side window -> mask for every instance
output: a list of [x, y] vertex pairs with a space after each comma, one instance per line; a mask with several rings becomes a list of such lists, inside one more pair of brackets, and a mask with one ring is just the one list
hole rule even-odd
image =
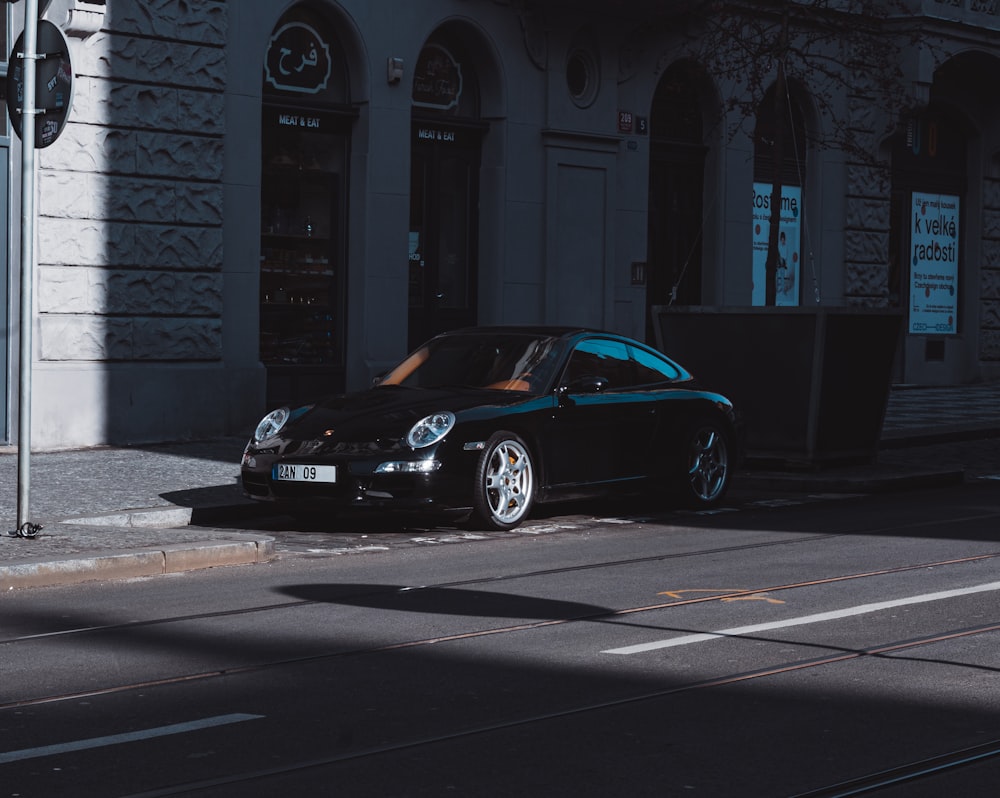
[[607, 390], [616, 390], [631, 386], [635, 383], [633, 364], [629, 356], [628, 348], [621, 342], [599, 339], [592, 339], [581, 342], [575, 349], [571, 357], [563, 380], [569, 383], [584, 377], [602, 377], [608, 381]]
[[636, 363], [636, 383], [646, 385], [678, 380], [682, 375], [680, 369], [667, 360], [645, 350], [632, 348], [632, 355]]

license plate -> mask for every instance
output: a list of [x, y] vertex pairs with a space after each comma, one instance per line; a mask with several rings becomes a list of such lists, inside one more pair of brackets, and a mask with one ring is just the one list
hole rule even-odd
[[336, 483], [336, 466], [328, 465], [313, 465], [278, 463], [273, 466], [272, 479], [280, 481], [314, 482], [321, 483]]

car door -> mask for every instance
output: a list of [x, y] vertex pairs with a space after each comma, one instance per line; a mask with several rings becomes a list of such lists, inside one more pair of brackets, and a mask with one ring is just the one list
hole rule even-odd
[[655, 396], [641, 386], [636, 385], [635, 364], [625, 343], [616, 339], [593, 337], [579, 342], [570, 357], [559, 385], [559, 401], [549, 426], [547, 453], [549, 484], [555, 486], [586, 485], [632, 479], [645, 475], [658, 420]]

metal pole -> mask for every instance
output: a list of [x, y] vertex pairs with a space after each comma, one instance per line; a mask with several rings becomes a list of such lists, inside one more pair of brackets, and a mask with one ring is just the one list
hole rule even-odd
[[38, 0], [25, 0], [24, 45], [23, 59], [24, 89], [21, 125], [22, 130], [21, 229], [19, 391], [17, 534], [23, 537], [33, 537], [40, 528], [29, 522], [30, 491], [31, 405], [33, 306], [35, 214], [35, 116]]

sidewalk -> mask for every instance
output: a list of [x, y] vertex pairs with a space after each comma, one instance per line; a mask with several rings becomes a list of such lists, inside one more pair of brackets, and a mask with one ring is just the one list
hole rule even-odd
[[891, 391], [875, 464], [829, 469], [804, 473], [747, 471], [736, 481], [759, 489], [817, 492], [877, 492], [912, 489], [961, 482], [967, 474], [1000, 474], [1000, 425], [1000, 386], [999, 382], [950, 387], [921, 387], [897, 386]]
[[120, 448], [109, 447], [31, 454], [28, 521], [44, 525], [38, 536], [29, 540], [9, 535], [17, 527], [17, 450], [5, 449], [0, 455], [0, 483], [10, 487], [0, 495], [0, 592], [15, 587], [67, 584], [93, 579], [147, 576], [216, 566], [265, 562], [274, 555], [274, 538], [195, 526], [267, 511], [243, 497], [238, 482], [240, 457], [246, 441], [239, 437], [156, 446]]
[[[239, 460], [246, 440], [232, 437], [205, 441], [125, 448], [106, 447], [31, 455], [29, 520], [44, 527], [33, 540], [9, 536], [17, 521], [17, 455], [14, 447], [0, 448], [0, 484], [8, 486], [0, 496], [0, 593], [14, 587], [68, 584], [86, 580], [137, 577], [225, 565], [267, 562], [274, 554], [274, 538], [216, 529], [210, 525], [267, 513], [267, 508], [244, 498], [239, 485]], [[798, 474], [739, 474], [736, 482], [741, 489], [828, 492], [867, 492], [908, 489], [961, 481], [969, 468], [1000, 472], [1000, 429], [1000, 382], [978, 385], [941, 388], [897, 388], [891, 391], [877, 464]]]

